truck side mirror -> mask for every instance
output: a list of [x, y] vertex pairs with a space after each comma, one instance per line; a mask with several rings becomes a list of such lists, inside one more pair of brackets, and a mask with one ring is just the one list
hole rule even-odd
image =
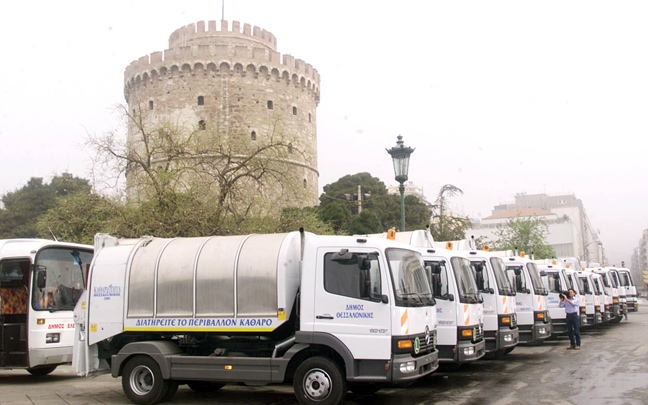
[[454, 301], [454, 295], [452, 294], [446, 294], [447, 299], [450, 301]]
[[383, 294], [381, 297], [381, 302], [386, 304], [389, 303], [389, 299], [387, 295]]

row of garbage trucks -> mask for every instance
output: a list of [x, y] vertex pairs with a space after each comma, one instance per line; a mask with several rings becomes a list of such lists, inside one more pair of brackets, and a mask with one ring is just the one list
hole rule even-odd
[[96, 234], [94, 246], [39, 240], [0, 240], [2, 346], [0, 353], [0, 368], [25, 368], [33, 374], [46, 374], [71, 360], [78, 375], [91, 376], [108, 373], [121, 378], [124, 394], [135, 404], [152, 404], [169, 400], [182, 383], [197, 391], [214, 391], [231, 382], [252, 385], [291, 383], [298, 401], [303, 404], [338, 404], [349, 390], [357, 394], [371, 394], [386, 386], [404, 387], [442, 367], [454, 368], [484, 357], [499, 358], [511, 352], [519, 344], [535, 344], [565, 331], [564, 310], [558, 308], [558, 294], [574, 287], [581, 297], [581, 323], [583, 327], [621, 321], [628, 311], [638, 310], [636, 291], [628, 269], [599, 267], [583, 270], [574, 267], [570, 259], [537, 262], [519, 253], [478, 250], [468, 241], [435, 242], [428, 231], [352, 236], [323, 236], [301, 231], [281, 234], [172, 238], [119, 239], [105, 234]]

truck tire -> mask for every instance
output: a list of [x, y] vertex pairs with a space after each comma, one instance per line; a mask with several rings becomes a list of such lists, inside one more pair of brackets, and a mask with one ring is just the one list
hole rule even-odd
[[307, 359], [297, 367], [293, 380], [293, 388], [298, 401], [303, 405], [333, 405], [341, 403], [344, 399], [347, 391], [347, 383], [342, 370], [335, 362], [325, 357], [313, 357]]
[[221, 383], [212, 382], [206, 381], [188, 381], [187, 384], [189, 388], [196, 392], [205, 393], [214, 392], [225, 386], [225, 384]]
[[32, 368], [28, 368], [27, 371], [31, 374], [35, 376], [43, 376], [49, 374], [54, 371], [57, 367], [57, 365], [49, 365], [45, 366], [39, 366]]
[[173, 382], [169, 380], [163, 380], [158, 363], [148, 356], [143, 355], [139, 355], [130, 359], [126, 364], [123, 370], [122, 381], [122, 387], [126, 395], [130, 401], [136, 404], [147, 405], [154, 404], [171, 398], [166, 396], [171, 392], [175, 393], [173, 387], [177, 388], [177, 382]]

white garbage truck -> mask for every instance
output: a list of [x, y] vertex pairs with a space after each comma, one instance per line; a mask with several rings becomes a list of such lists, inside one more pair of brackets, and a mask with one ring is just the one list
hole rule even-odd
[[419, 248], [424, 260], [426, 273], [430, 281], [432, 291], [436, 300], [438, 323], [438, 340], [439, 362], [444, 363], [451, 368], [455, 368], [463, 364], [477, 360], [485, 355], [483, 300], [479, 291], [471, 268], [471, 264], [464, 252], [436, 248], [432, 249]]
[[498, 358], [512, 351], [519, 342], [519, 331], [517, 323], [515, 292], [506, 275], [504, 261], [498, 255], [482, 250], [473, 249], [466, 252], [471, 264], [477, 287], [481, 294], [484, 318], [484, 337], [486, 345], [486, 355], [490, 358]]
[[438, 338], [437, 343], [439, 362], [450, 369], [454, 369], [466, 363], [481, 359], [485, 354], [484, 323], [483, 300], [477, 286], [466, 251], [454, 251], [453, 247], [464, 248], [461, 241], [457, 243], [449, 242], [435, 242], [429, 229], [401, 232], [390, 231], [382, 234], [373, 236], [395, 240], [418, 248], [423, 257], [426, 274], [436, 301], [436, 310], [438, 323], [437, 334]]
[[618, 268], [618, 272], [621, 284], [626, 287], [627, 300], [627, 304], [628, 312], [637, 312], [638, 310], [637, 290], [632, 277], [630, 270], [624, 267]]
[[537, 265], [522, 252], [518, 256], [504, 257], [507, 276], [516, 292], [516, 310], [519, 332], [519, 343], [525, 344], [542, 342], [551, 336], [553, 331], [548, 302], [548, 293], [542, 282]]
[[150, 404], [167, 400], [174, 395], [180, 383], [198, 391], [217, 390], [229, 382], [250, 385], [291, 382], [298, 400], [301, 404], [336, 404], [343, 401], [348, 390], [361, 394], [373, 393], [386, 384], [406, 385], [438, 368], [438, 352], [436, 348], [436, 310], [420, 254], [410, 247], [390, 240], [345, 236], [320, 236], [304, 232], [277, 234], [163, 239], [159, 238], [119, 239], [103, 234], [95, 236], [95, 257], [90, 269], [87, 289], [75, 310], [77, 333], [73, 366], [79, 375], [86, 376], [109, 373], [114, 377], [122, 376], [122, 387], [129, 400], [138, 404]]

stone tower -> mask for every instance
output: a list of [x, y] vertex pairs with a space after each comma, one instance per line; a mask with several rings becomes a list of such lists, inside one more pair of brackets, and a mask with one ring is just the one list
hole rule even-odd
[[[141, 117], [142, 122], [150, 126], [167, 122], [171, 122], [190, 131], [198, 129], [219, 134], [219, 140], [236, 139], [241, 149], [238, 153], [242, 156], [252, 147], [276, 135], [278, 131], [291, 137], [289, 152], [280, 159], [292, 178], [290, 187], [300, 186], [300, 198], [286, 196], [286, 185], [280, 182], [272, 185], [264, 192], [275, 195], [274, 208], [290, 206], [313, 206], [318, 204], [318, 190], [316, 110], [320, 97], [320, 77], [316, 69], [302, 60], [278, 53], [276, 38], [269, 32], [258, 27], [233, 21], [230, 29], [227, 21], [202, 21], [177, 29], [169, 37], [169, 49], [147, 55], [132, 62], [125, 70], [125, 97], [130, 114]], [[129, 127], [129, 139], [137, 128]], [[301, 152], [292, 154], [293, 147]]]

